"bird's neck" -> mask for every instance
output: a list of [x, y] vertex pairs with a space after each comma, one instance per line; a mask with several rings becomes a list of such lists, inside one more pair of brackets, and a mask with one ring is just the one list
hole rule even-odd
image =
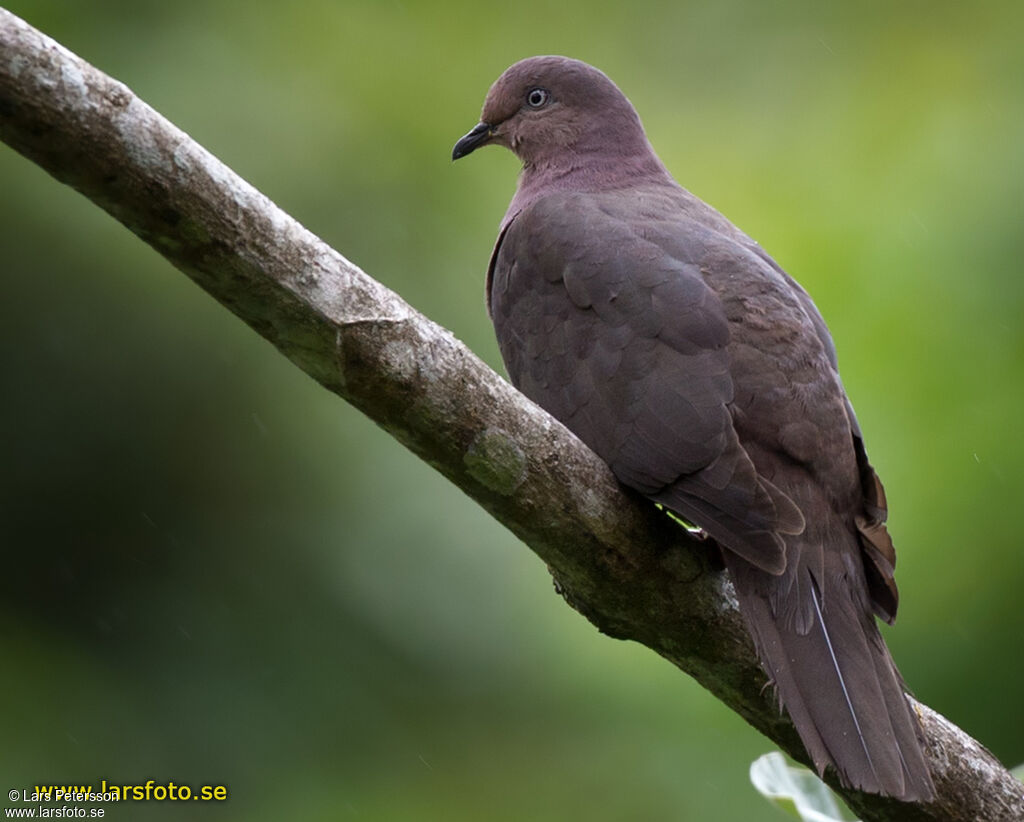
[[558, 192], [600, 192], [647, 184], [663, 184], [677, 188], [676, 183], [655, 153], [647, 146], [647, 150], [625, 155], [605, 155], [601, 157], [585, 154], [565, 153], [552, 162], [525, 163], [519, 179], [516, 192], [509, 207], [504, 223], [541, 197]]

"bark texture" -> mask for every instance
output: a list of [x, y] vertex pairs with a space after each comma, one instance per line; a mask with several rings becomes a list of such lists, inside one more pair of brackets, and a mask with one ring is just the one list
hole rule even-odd
[[[731, 585], [719, 567], [713, 550], [615, 482], [607, 466], [563, 427], [503, 381], [446, 330], [434, 324], [317, 238], [117, 81], [110, 78], [7, 11], [0, 9], [0, 139], [105, 209], [324, 386], [350, 402], [470, 495], [547, 563], [565, 600], [606, 634], [643, 643], [681, 668], [798, 760], [808, 761], [790, 722], [778, 712], [739, 615]], [[981, 745], [924, 705], [917, 705], [927, 737], [927, 755], [939, 796], [931, 804], [907, 804], [854, 791], [840, 791], [863, 820], [971, 822], [1024, 819], [1024, 788]]]

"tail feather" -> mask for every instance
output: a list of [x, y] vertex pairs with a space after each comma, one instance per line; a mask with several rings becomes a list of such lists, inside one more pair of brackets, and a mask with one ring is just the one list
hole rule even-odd
[[[740, 604], [760, 658], [819, 773], [832, 766], [844, 785], [909, 801], [932, 799], [934, 790], [921, 749], [919, 727], [906, 700], [901, 679], [868, 609], [842, 580], [828, 577], [820, 583], [806, 566], [786, 572], [807, 575], [803, 583], [768, 577], [737, 557], [725, 552]], [[811, 600], [783, 613], [772, 605], [771, 587], [786, 584], [807, 593]]]
[[850, 716], [852, 720], [868, 766], [876, 779], [878, 779], [878, 774], [857, 715], [857, 711], [853, 703], [838, 660], [836, 650], [832, 643], [821, 609], [821, 599], [820, 592], [812, 577], [811, 581], [812, 597], [817, 625], [821, 632]]

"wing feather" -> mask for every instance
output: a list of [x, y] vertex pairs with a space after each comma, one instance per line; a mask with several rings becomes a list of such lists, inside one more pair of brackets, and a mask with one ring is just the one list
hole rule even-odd
[[587, 204], [585, 197], [544, 199], [520, 213], [505, 228], [493, 255], [489, 298], [500, 347], [514, 385], [564, 423], [608, 463], [621, 481], [688, 516], [756, 566], [777, 575], [785, 569], [785, 544], [780, 534], [800, 532], [803, 516], [787, 496], [758, 473], [735, 432], [730, 405], [734, 399], [729, 350], [730, 328], [724, 307], [695, 262], [674, 255], [626, 222]]

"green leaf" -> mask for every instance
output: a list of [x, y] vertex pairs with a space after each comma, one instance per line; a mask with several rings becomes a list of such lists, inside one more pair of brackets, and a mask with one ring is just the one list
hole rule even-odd
[[1021, 763], [1010, 771], [1011, 774], [1020, 781], [1024, 782], [1024, 763]]
[[844, 819], [835, 795], [815, 774], [806, 768], [790, 765], [780, 752], [771, 752], [760, 757], [750, 765], [750, 779], [755, 788], [772, 803], [796, 818], [808, 822], [840, 822]]
[[684, 528], [693, 535], [700, 535], [705, 533], [702, 528], [690, 522], [681, 516], [677, 514], [662, 504], [655, 502], [655, 507]]

